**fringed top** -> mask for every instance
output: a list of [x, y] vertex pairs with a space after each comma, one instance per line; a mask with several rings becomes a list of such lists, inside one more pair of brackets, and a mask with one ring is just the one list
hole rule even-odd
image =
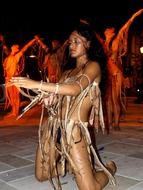
[[[54, 180], [51, 174], [52, 173], [51, 168], [56, 170], [57, 176], [58, 176], [57, 163], [56, 157], [54, 160], [50, 160], [50, 154], [49, 156], [50, 149], [54, 149], [56, 154], [57, 151], [61, 156], [60, 162], [62, 169], [62, 175], [64, 176], [66, 173], [65, 166], [65, 162], [68, 161], [74, 171], [80, 173], [80, 171], [77, 171], [76, 163], [74, 163], [70, 155], [71, 142], [72, 136], [72, 132], [75, 127], [79, 127], [88, 147], [87, 148], [89, 151], [89, 157], [92, 151], [97, 168], [103, 170], [107, 175], [113, 184], [115, 184], [115, 180], [111, 173], [107, 169], [101, 161], [92, 144], [91, 138], [88, 129], [89, 124], [95, 127], [98, 132], [99, 125], [104, 132], [104, 123], [101, 98], [100, 90], [98, 85], [95, 81], [91, 83], [87, 75], [82, 74], [76, 77], [67, 78], [64, 82], [72, 84], [70, 83], [77, 81], [81, 77], [85, 77], [89, 80], [89, 84], [84, 90], [83, 88], [78, 96], [66, 96], [58, 95], [59, 99], [57, 109], [57, 115], [52, 115], [50, 111], [50, 116], [46, 124], [39, 128], [39, 140], [41, 151], [43, 158], [43, 166], [45, 171], [46, 169], [51, 183], [54, 189], [62, 189], [60, 181], [58, 177], [56, 177], [56, 183], [54, 183]], [[80, 116], [81, 106], [86, 96], [89, 96], [92, 104], [92, 107], [89, 122], [82, 122]], [[61, 119], [62, 105], [66, 100], [66, 108], [65, 117]], [[77, 108], [78, 120], [74, 121], [71, 117], [71, 115]], [[60, 129], [60, 141], [59, 139], [59, 135], [58, 133]], [[58, 143], [58, 142], [60, 142], [60, 149]], [[48, 150], [45, 148], [49, 146]], [[55, 110], [53, 113], [55, 114]], [[48, 146], [47, 145], [48, 142]]]

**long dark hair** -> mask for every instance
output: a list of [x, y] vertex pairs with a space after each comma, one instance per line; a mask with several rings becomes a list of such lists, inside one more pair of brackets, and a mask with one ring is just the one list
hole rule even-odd
[[[87, 41], [90, 41], [90, 47], [87, 49], [87, 53], [88, 57], [90, 60], [98, 62], [100, 66], [102, 75], [100, 85], [101, 93], [103, 92], [104, 95], [105, 89], [105, 85], [106, 85], [105, 81], [107, 80], [107, 73], [106, 62], [107, 64], [106, 56], [103, 49], [101, 44], [97, 38], [96, 39], [95, 31], [89, 23], [79, 21], [81, 22], [75, 27], [73, 31], [79, 32], [77, 33], [87, 39]], [[69, 57], [68, 61], [72, 62], [72, 64], [67, 64], [70, 65], [70, 69], [73, 66], [75, 66], [75, 59]]]

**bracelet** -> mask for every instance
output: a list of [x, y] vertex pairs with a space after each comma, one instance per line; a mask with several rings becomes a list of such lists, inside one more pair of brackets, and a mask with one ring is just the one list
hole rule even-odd
[[54, 93], [57, 94], [59, 89], [59, 83], [56, 83], [56, 88]]
[[37, 90], [40, 91], [42, 90], [43, 81], [41, 80], [39, 89]]

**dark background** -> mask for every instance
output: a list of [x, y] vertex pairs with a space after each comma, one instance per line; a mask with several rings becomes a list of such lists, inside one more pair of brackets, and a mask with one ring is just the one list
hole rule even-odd
[[[16, 1], [5, 1], [1, 2], [0, 8], [0, 33], [4, 35], [6, 45], [10, 48], [11, 45], [18, 43], [21, 47], [25, 44], [36, 35], [39, 34], [44, 40], [47, 45], [49, 45], [52, 39], [59, 39], [63, 41], [68, 38], [69, 35], [74, 26], [78, 23], [80, 19], [84, 19], [91, 23], [94, 28], [102, 35], [105, 28], [110, 27], [116, 27], [116, 33], [133, 14], [140, 9], [143, 8], [143, 0], [113, 0], [96, 0], [76, 1], [72, 0], [56, 1], [39, 0], [31, 1], [33, 0], [25, 1]], [[135, 20], [130, 29], [139, 34], [143, 31], [143, 13]], [[31, 59], [29, 64], [27, 63], [30, 72], [34, 72], [33, 75], [38, 76], [40, 72], [33, 70], [36, 68]], [[2, 62], [0, 68], [0, 73], [1, 77], [0, 81], [4, 82], [2, 67]]]
[[[6, 1], [1, 5], [0, 16], [0, 32], [5, 36], [7, 40], [7, 44], [11, 45], [12, 44], [18, 42], [22, 44], [23, 43], [30, 38], [33, 38], [33, 35], [39, 34], [45, 38], [49, 39], [54, 38], [59, 38], [63, 39], [67, 37], [75, 24], [81, 18], [87, 19], [98, 31], [103, 31], [106, 27], [110, 26], [114, 26], [118, 30], [131, 16], [135, 12], [143, 7], [143, 0], [115, 0], [115, 2], [111, 2], [114, 0], [86, 0], [78, 1], [68, 0], [64, 2], [62, 0], [58, 1], [37, 0], [33, 1], [29, 0], [30, 1], [21, 1], [17, 2], [13, 1]], [[142, 30], [143, 26], [143, 14], [135, 21], [136, 30]]]

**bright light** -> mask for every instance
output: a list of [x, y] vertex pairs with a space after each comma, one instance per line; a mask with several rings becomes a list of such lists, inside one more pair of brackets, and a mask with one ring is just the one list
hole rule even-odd
[[37, 57], [35, 56], [37, 55], [32, 54], [28, 57], [33, 58]]
[[140, 47], [140, 51], [143, 55], [143, 47]]

